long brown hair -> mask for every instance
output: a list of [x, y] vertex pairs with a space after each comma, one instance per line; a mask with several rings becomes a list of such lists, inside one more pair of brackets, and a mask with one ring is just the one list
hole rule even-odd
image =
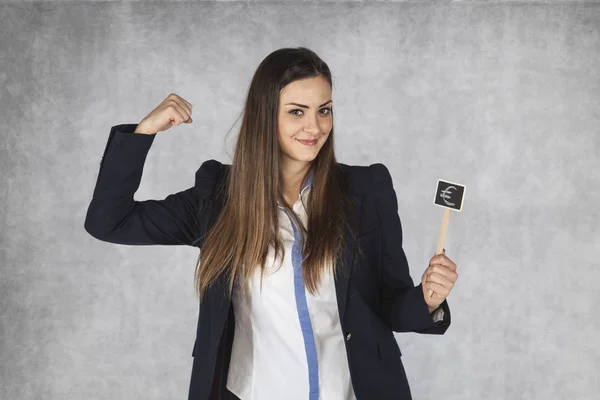
[[[248, 282], [258, 267], [263, 275], [269, 246], [274, 246], [276, 259], [283, 254], [285, 248], [279, 238], [278, 211], [278, 200], [290, 216], [295, 214], [283, 197], [280, 170], [280, 150], [278, 138], [277, 120], [280, 92], [289, 83], [301, 79], [322, 76], [333, 87], [331, 74], [328, 66], [316, 53], [304, 47], [292, 48], [282, 48], [271, 53], [260, 63], [251, 81], [244, 107], [242, 122], [236, 144], [232, 164], [225, 177], [223, 207], [214, 224], [205, 237], [196, 266], [195, 285], [198, 294], [203, 297], [208, 289], [223, 273], [227, 274], [229, 282], [229, 295], [231, 295], [236, 277], [243, 279], [245, 293], [248, 294]], [[346, 178], [334, 154], [334, 132], [333, 127], [325, 143], [312, 163], [306, 178], [312, 173], [312, 184], [307, 203], [307, 228], [296, 218], [293, 222], [304, 237], [302, 271], [305, 284], [310, 293], [317, 294], [321, 276], [330, 266], [336, 274], [347, 267], [345, 258], [341, 259], [343, 265], [337, 265], [336, 258], [344, 253], [344, 227], [357, 211], [347, 205], [353, 205]], [[355, 239], [355, 231], [351, 230]]]

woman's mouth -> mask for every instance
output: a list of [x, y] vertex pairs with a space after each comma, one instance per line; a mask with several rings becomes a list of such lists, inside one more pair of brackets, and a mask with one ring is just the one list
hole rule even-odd
[[308, 146], [312, 146], [316, 145], [316, 144], [318, 140], [316, 139], [314, 140], [297, 140], [301, 143]]

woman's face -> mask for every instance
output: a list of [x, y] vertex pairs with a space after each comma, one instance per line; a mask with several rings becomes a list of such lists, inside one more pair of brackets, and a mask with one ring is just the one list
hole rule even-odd
[[[295, 81], [284, 87], [280, 93], [278, 119], [278, 132], [280, 148], [282, 152], [283, 162], [287, 165], [298, 163], [304, 164], [313, 161], [326, 141], [333, 125], [332, 110], [332, 92], [327, 80], [320, 76]], [[312, 145], [303, 144], [300, 140], [316, 140], [316, 144]]]

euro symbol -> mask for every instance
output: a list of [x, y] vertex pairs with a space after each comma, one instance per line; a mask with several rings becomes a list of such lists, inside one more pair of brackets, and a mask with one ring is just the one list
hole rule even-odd
[[440, 192], [440, 196], [446, 204], [446, 205], [451, 206], [455, 206], [455, 203], [451, 203], [446, 200], [447, 199], [451, 199], [450, 190], [453, 189], [457, 190], [457, 188], [453, 186], [448, 186], [448, 187]]

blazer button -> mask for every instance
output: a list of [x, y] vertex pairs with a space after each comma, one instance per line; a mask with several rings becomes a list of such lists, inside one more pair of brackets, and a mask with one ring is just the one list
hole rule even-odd
[[346, 336], [346, 340], [349, 341], [351, 338], [351, 333], [348, 333]]

